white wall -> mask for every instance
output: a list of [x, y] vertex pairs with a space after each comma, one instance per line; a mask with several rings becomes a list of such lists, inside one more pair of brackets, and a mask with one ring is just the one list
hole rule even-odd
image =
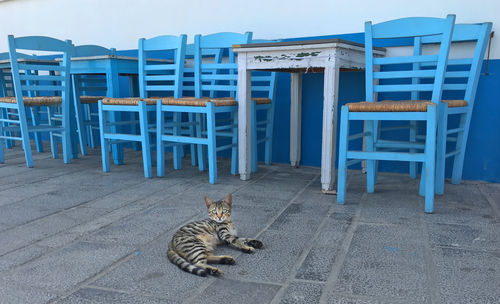
[[[456, 14], [458, 23], [468, 23], [490, 21], [494, 23], [493, 29], [500, 29], [500, 0], [422, 0], [416, 1], [394, 0], [380, 0], [376, 1], [364, 0], [290, 0], [286, 1], [258, 0], [241, 1], [235, 0], [68, 0], [0, 0], [0, 52], [7, 50], [6, 37], [10, 33], [16, 36], [33, 35], [42, 35], [72, 40], [76, 44], [96, 44], [119, 49], [133, 49], [137, 47], [137, 39], [142, 37], [146, 38], [164, 34], [188, 34], [191, 40], [194, 34], [205, 34], [223, 31], [232, 31], [237, 32], [254, 31], [254, 38], [285, 38], [362, 32], [364, 21], [371, 20], [375, 23], [391, 19], [410, 16], [427, 16], [442, 17], [450, 13]], [[500, 58], [500, 38], [495, 37], [492, 42], [492, 58]]]

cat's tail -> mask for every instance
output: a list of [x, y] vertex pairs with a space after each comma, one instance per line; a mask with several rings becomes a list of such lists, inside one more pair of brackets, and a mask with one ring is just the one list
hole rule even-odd
[[208, 273], [206, 269], [196, 266], [192, 264], [173, 250], [170, 247], [167, 252], [167, 256], [170, 261], [181, 269], [185, 271], [199, 276], [206, 277]]

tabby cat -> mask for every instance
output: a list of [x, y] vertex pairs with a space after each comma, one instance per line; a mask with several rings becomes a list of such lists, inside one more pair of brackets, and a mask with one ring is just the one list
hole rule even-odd
[[223, 200], [213, 201], [209, 198], [205, 196], [205, 203], [208, 209], [209, 218], [207, 219], [187, 224], [179, 229], [174, 235], [169, 245], [167, 255], [170, 261], [184, 271], [204, 277], [208, 274], [220, 276], [223, 272], [218, 268], [207, 264], [235, 264], [235, 259], [231, 256], [214, 256], [213, 253], [217, 244], [225, 243], [246, 253], [253, 253], [255, 248], [263, 248], [263, 242], [254, 239], [242, 238], [237, 238], [235, 228], [230, 217], [231, 213], [232, 197], [229, 193]]

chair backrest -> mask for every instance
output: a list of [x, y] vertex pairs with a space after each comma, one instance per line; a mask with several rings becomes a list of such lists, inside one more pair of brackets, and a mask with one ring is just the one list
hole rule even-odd
[[[105, 74], [100, 75], [72, 75], [73, 81], [74, 90], [75, 94], [87, 96], [108, 96], [107, 87], [107, 79]], [[84, 57], [101, 56], [116, 56], [116, 49], [113, 48], [109, 49], [101, 46], [95, 45], [79, 45], [74, 47], [73, 51], [72, 58]]]
[[[453, 92], [453, 98], [462, 98], [468, 102], [468, 106], [472, 108], [474, 104], [475, 96], [484, 57], [488, 43], [492, 27], [492, 23], [487, 22], [479, 24], [456, 24], [452, 36], [452, 44], [463, 42], [472, 42], [474, 45], [472, 56], [468, 56], [461, 54], [459, 58], [448, 59], [447, 70], [445, 74], [445, 82], [443, 86], [444, 91]], [[415, 41], [414, 49], [416, 53], [421, 53], [422, 49], [422, 45], [435, 43], [439, 41], [439, 37], [433, 36], [427, 36]], [[423, 69], [434, 64], [425, 64], [422, 67]]]
[[[176, 98], [182, 97], [183, 84], [184, 64], [187, 35], [173, 36], [166, 35], [148, 39], [139, 39], [139, 89], [141, 98], [153, 97], [156, 93], [167, 93], [172, 94]], [[173, 59], [170, 61], [156, 61], [149, 55], [161, 51], [173, 52]]]
[[[49, 95], [60, 94], [62, 98], [63, 106], [69, 105], [70, 99], [70, 62], [73, 46], [70, 40], [64, 41], [49, 37], [39, 36], [16, 37], [8, 35], [9, 55], [11, 63], [12, 76], [17, 103], [19, 107], [24, 106], [23, 95]], [[49, 60], [31, 61], [19, 60], [17, 50], [21, 50], [48, 52], [57, 56], [63, 56], [60, 61]]]
[[[243, 34], [236, 33], [224, 32], [204, 36], [198, 35], [195, 36], [194, 53], [195, 97], [200, 98], [204, 96], [216, 97], [220, 93], [223, 97], [227, 96], [236, 97], [237, 93], [237, 67], [236, 56], [232, 49], [232, 45], [237, 44], [246, 44], [251, 42], [252, 36], [251, 31]], [[227, 61], [222, 58], [215, 54], [222, 54], [227, 57]], [[213, 52], [214, 56], [209, 56], [209, 52]]]
[[[374, 101], [374, 93], [392, 92], [407, 93], [426, 91], [432, 92], [431, 102], [440, 103], [444, 79], [455, 19], [455, 15], [449, 15], [445, 18], [412, 17], [393, 20], [373, 25], [370, 21], [365, 23], [365, 49], [366, 71], [366, 101]], [[417, 39], [428, 36], [436, 36], [440, 45], [438, 54], [429, 55], [413, 54], [407, 56], [385, 57], [379, 58], [373, 56], [373, 44], [380, 40], [389, 39], [394, 43], [394, 38], [406, 38]], [[434, 68], [423, 70], [414, 69], [414, 65], [427, 62], [435, 63]], [[420, 83], [413, 81], [419, 78], [433, 78], [432, 83]], [[399, 66], [395, 71], [392, 66]], [[377, 80], [382, 80], [377, 84]]]
[[115, 56], [116, 54], [116, 49], [114, 48], [109, 49], [101, 46], [95, 45], [77, 45], [79, 46], [75, 46], [73, 52], [72, 57], [80, 57], [95, 56], [99, 56], [108, 55]]
[[[0, 97], [10, 96], [14, 96], [14, 90], [10, 65], [9, 56], [9, 52], [0, 53], [0, 61], [6, 61], [6, 64], [0, 64]], [[38, 58], [34, 55], [29, 55], [21, 53], [17, 53], [17, 58], [32, 59]]]

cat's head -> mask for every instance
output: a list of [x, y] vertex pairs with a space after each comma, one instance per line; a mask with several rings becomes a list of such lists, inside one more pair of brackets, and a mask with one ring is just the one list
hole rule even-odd
[[232, 197], [229, 193], [223, 200], [215, 201], [211, 200], [209, 197], [205, 196], [205, 202], [208, 209], [209, 217], [213, 220], [219, 223], [225, 222], [230, 220], [231, 213]]

